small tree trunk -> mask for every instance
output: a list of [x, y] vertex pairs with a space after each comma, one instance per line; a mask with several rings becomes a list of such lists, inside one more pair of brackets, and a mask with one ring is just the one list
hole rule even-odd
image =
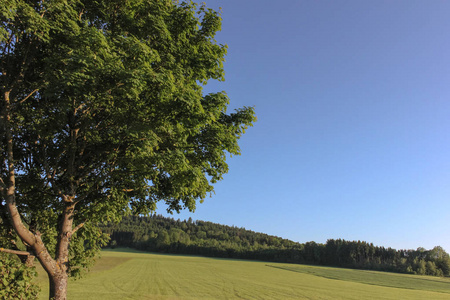
[[50, 288], [49, 297], [50, 300], [66, 300], [67, 298], [67, 290], [68, 276], [66, 272], [63, 272], [56, 274], [53, 276], [49, 275], [49, 284]]

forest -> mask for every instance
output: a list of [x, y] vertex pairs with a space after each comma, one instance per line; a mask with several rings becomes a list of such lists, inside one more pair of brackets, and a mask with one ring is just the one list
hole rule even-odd
[[159, 215], [146, 216], [132, 216], [124, 217], [120, 223], [111, 223], [101, 226], [102, 232], [110, 236], [108, 247], [127, 247], [150, 252], [197, 255], [213, 257], [247, 259], [274, 262], [308, 264], [374, 270], [423, 275], [442, 276], [450, 277], [450, 260], [449, 255], [442, 247], [437, 246], [430, 250], [420, 247], [415, 250], [398, 250], [375, 245], [364, 241], [348, 241], [341, 239], [328, 239], [325, 244], [313, 242], [300, 243], [278, 237], [256, 232], [233, 226], [229, 226], [198, 220], [177, 220]]

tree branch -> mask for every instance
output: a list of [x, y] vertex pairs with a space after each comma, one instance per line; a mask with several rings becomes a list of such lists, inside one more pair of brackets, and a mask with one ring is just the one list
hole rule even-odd
[[31, 253], [26, 251], [14, 250], [2, 248], [0, 248], [0, 252], [10, 253], [13, 254], [25, 256], [29, 256], [33, 254]]
[[72, 231], [71, 235], [72, 235], [84, 226], [87, 221], [83, 221], [83, 222], [76, 226]]
[[13, 153], [13, 138], [11, 122], [10, 105], [10, 91], [6, 91], [4, 94], [4, 105], [2, 113], [2, 117], [4, 120], [5, 126], [6, 150], [7, 172], [5, 198], [7, 210], [11, 219], [12, 225], [19, 236], [23, 241], [30, 245], [34, 245], [36, 242], [34, 235], [24, 226], [16, 205], [15, 198], [15, 169]]
[[22, 104], [24, 102], [36, 92], [39, 90], [37, 89], [34, 90], [28, 95], [23, 99], [20, 101], [19, 100], [19, 104]]
[[3, 180], [0, 179], [0, 194], [1, 194], [6, 190], [6, 186], [3, 181]]

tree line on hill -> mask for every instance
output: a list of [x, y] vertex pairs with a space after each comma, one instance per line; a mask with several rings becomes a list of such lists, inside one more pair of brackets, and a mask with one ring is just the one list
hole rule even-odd
[[377, 246], [363, 241], [348, 241], [341, 239], [330, 239], [324, 244], [312, 242], [300, 243], [278, 237], [256, 232], [233, 226], [227, 226], [214, 223], [189, 219], [182, 221], [157, 215], [147, 217], [139, 216], [127, 216], [119, 223], [112, 223], [101, 226], [102, 231], [110, 236], [109, 247], [128, 247], [146, 251], [179, 254], [186, 254], [228, 258], [251, 259], [265, 261], [310, 264], [406, 273], [412, 274], [442, 276], [450, 276], [450, 260], [449, 255], [442, 247], [437, 246], [430, 250], [419, 248], [415, 250], [399, 250]]

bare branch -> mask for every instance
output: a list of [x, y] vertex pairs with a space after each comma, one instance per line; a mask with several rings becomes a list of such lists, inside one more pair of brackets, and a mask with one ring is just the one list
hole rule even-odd
[[62, 195], [62, 198], [65, 203], [74, 203], [74, 196], [66, 195]]
[[19, 102], [19, 104], [22, 104], [24, 102], [36, 92], [39, 90], [37, 89], [33, 90], [32, 92]]
[[85, 11], [83, 8], [79, 14], [78, 18], [81, 22], [82, 15], [83, 15]]
[[74, 109], [74, 114], [77, 114], [79, 110], [83, 109], [86, 105], [87, 104], [83, 103], [81, 104], [77, 107]]
[[[40, 15], [40, 19], [41, 17], [42, 19], [47, 11], [47, 9], [44, 9]], [[43, 0], [42, 3], [44, 2]]]
[[80, 229], [85, 225], [86, 221], [85, 221], [81, 223], [74, 228], [71, 233], [72, 235]]
[[14, 250], [2, 248], [0, 248], [0, 252], [10, 253], [13, 254], [25, 256], [29, 256], [33, 254], [31, 253], [26, 251]]

